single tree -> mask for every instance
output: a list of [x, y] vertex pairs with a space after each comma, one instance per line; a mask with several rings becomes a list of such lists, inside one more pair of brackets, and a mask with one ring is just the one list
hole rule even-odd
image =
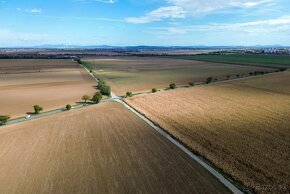
[[175, 89], [176, 88], [176, 84], [174, 83], [172, 83], [169, 85], [170, 89]]
[[89, 100], [91, 98], [87, 95], [84, 95], [82, 98], [82, 100], [84, 100], [86, 104], [87, 100]]
[[153, 92], [151, 93], [156, 93], [157, 91], [156, 87], [155, 89], [154, 87], [151, 91]]
[[230, 75], [229, 76], [228, 74], [227, 79], [230, 79]]
[[212, 77], [208, 77], [206, 81], [207, 84], [211, 83], [213, 79]]
[[0, 115], [0, 125], [5, 125], [10, 118], [10, 116], [6, 115]]
[[66, 105], [66, 109], [67, 111], [71, 110], [72, 106], [69, 104]]
[[36, 115], [37, 114], [39, 114], [42, 110], [43, 112], [43, 108], [42, 107], [38, 105], [34, 105], [33, 107]]
[[101, 101], [102, 97], [102, 94], [99, 92], [95, 93], [95, 94], [92, 99], [92, 101], [96, 103], [97, 104]]
[[133, 93], [131, 92], [127, 92], [126, 95], [128, 97], [132, 97], [133, 95]]

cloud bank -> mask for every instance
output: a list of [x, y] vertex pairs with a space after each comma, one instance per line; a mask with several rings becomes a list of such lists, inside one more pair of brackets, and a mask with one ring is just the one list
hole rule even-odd
[[255, 0], [257, 1], [251, 0], [165, 0], [170, 6], [161, 7], [148, 13], [143, 16], [126, 18], [125, 21], [136, 24], [147, 23], [158, 21], [165, 19], [173, 19], [184, 18], [188, 16], [207, 15], [217, 11], [229, 8], [238, 8], [245, 9], [259, 6], [260, 5], [265, 5], [273, 2], [273, 0]]

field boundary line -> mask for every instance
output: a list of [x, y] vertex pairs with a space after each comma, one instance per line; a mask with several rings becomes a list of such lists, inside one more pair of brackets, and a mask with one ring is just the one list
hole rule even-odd
[[155, 124], [148, 118], [140, 113], [134, 108], [122, 100], [114, 100], [117, 102], [123, 105], [136, 115], [154, 129], [161, 135], [178, 147], [195, 161], [209, 172], [214, 176], [231, 191], [236, 194], [243, 194], [243, 192], [239, 189], [231, 182], [227, 179], [220, 173], [211, 166], [204, 161], [197, 155], [187, 148], [181, 143], [177, 140], [173, 138], [170, 134]]

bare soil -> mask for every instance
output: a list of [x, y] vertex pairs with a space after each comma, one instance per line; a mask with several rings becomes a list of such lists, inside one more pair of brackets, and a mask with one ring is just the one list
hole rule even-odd
[[230, 193], [221, 183], [173, 144], [160, 135], [121, 105], [116, 103], [106, 103], [79, 110], [75, 110], [27, 122], [0, 128], [0, 193], [11, 194], [19, 193], [24, 194], [39, 193], [53, 194], [64, 193], [75, 194], [108, 193]]

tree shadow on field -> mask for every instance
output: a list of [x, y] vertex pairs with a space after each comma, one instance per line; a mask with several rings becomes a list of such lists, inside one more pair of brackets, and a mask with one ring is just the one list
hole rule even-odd
[[36, 115], [35, 112], [26, 112], [27, 115]]
[[87, 105], [95, 104], [95, 103], [87, 101], [88, 102], [81, 101], [83, 102], [74, 102], [78, 105], [83, 104], [89, 104]]
[[98, 85], [91, 86], [95, 89], [98, 90], [99, 89]]

